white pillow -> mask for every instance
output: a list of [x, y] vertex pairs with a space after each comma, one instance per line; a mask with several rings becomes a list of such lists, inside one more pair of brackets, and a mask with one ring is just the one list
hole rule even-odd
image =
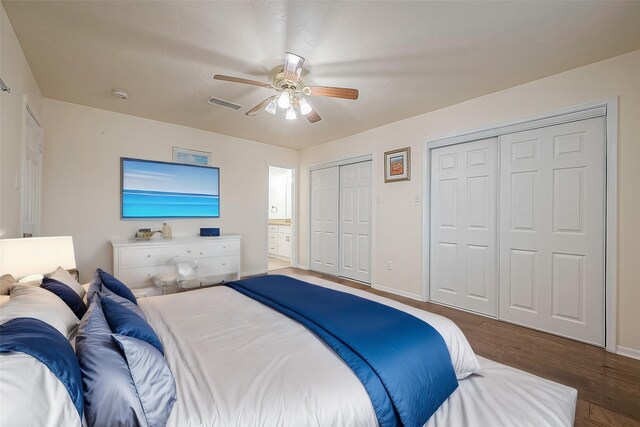
[[59, 266], [55, 271], [45, 276], [56, 280], [68, 286], [78, 294], [81, 299], [83, 299], [86, 293], [86, 291], [80, 283], [66, 270]]
[[0, 306], [0, 325], [12, 319], [20, 317], [29, 317], [38, 319], [54, 327], [68, 339], [73, 333], [79, 322], [79, 320], [70, 308], [55, 294], [39, 287], [27, 284], [16, 284], [11, 288], [10, 301]]
[[6, 274], [1, 276], [0, 277], [0, 295], [7, 295], [7, 297], [10, 293], [10, 288], [15, 284], [19, 282], [10, 274]]
[[83, 289], [85, 292], [83, 299], [83, 302], [88, 306], [89, 306], [88, 299], [87, 301], [88, 294], [88, 290], [91, 283], [87, 283], [81, 285]]
[[41, 274], [32, 274], [34, 275], [29, 275], [22, 278], [18, 280], [19, 283], [36, 282], [38, 282], [38, 287], [41, 283], [44, 276]]

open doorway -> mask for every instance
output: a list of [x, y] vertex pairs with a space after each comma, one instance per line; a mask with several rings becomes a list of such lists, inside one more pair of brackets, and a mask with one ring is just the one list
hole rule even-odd
[[268, 269], [269, 271], [292, 267], [293, 241], [292, 233], [293, 231], [293, 169], [269, 166], [269, 195], [268, 218]]

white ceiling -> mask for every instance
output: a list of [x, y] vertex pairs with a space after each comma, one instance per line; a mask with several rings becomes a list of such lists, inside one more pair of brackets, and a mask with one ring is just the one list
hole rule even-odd
[[[270, 2], [257, 0], [238, 2], [58, 2], [2, 1], [44, 96], [90, 106], [298, 149], [332, 140], [640, 48], [640, 2]], [[213, 74], [225, 74], [270, 82], [269, 72], [282, 63], [285, 50], [306, 57], [304, 79], [307, 84], [352, 87], [360, 89], [359, 101], [313, 97], [308, 100], [323, 118], [314, 125], [301, 118], [292, 122], [265, 114], [247, 118], [243, 113], [270, 95], [269, 89], [212, 80]], [[205, 100], [211, 95], [243, 105], [239, 112], [207, 104]], [[122, 102], [109, 94], [114, 87], [127, 90], [131, 98]]]

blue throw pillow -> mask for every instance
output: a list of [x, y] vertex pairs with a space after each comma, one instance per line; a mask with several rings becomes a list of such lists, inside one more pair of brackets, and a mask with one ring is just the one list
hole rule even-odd
[[100, 292], [102, 288], [102, 281], [98, 272], [98, 270], [94, 271], [94, 276], [88, 287], [87, 292], [86, 298], [89, 305], [93, 302], [94, 296]]
[[78, 318], [78, 319], [82, 319], [88, 308], [80, 297], [72, 288], [65, 284], [49, 277], [44, 277], [42, 282], [41, 287], [53, 293], [65, 302]]
[[146, 342], [132, 337], [115, 334], [111, 336], [122, 350], [126, 360], [149, 426], [166, 426], [172, 408], [177, 398], [175, 380], [164, 358], [155, 348]]
[[93, 279], [90, 284], [87, 293], [87, 300], [90, 305], [93, 300], [95, 295], [102, 294], [100, 295], [105, 295], [124, 306], [130, 309], [141, 317], [146, 320], [146, 316], [138, 306], [129, 300], [118, 295], [109, 290], [110, 289], [103, 285], [99, 272], [99, 268], [95, 273]]
[[99, 295], [105, 317], [112, 332], [116, 334], [128, 336], [142, 340], [147, 342], [156, 348], [163, 356], [164, 354], [162, 345], [158, 337], [152, 328], [146, 321], [129, 309], [119, 304], [106, 296]]
[[76, 354], [82, 373], [82, 379], [84, 391], [84, 400], [85, 416], [89, 427], [101, 427], [106, 425], [139, 427], [147, 425], [145, 414], [127, 363], [118, 344], [113, 340], [111, 332], [101, 307], [100, 301], [96, 298], [90, 306], [87, 314], [81, 323], [76, 341]]
[[0, 353], [21, 352], [30, 355], [48, 367], [51, 372], [57, 377], [67, 390], [78, 412], [81, 421], [84, 408], [81, 371], [73, 349], [66, 337], [53, 327], [38, 319], [24, 317], [10, 320], [0, 326]]
[[137, 305], [137, 300], [136, 298], [128, 287], [120, 281], [111, 275], [98, 268], [96, 271], [103, 285], [107, 288], [112, 292], [118, 295], [127, 299], [133, 303]]

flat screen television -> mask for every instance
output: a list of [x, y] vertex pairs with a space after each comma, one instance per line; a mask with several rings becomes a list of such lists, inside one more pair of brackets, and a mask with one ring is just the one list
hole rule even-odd
[[206, 218], [218, 218], [220, 214], [219, 168], [194, 165], [173, 163], [127, 158], [121, 158], [121, 219]]

